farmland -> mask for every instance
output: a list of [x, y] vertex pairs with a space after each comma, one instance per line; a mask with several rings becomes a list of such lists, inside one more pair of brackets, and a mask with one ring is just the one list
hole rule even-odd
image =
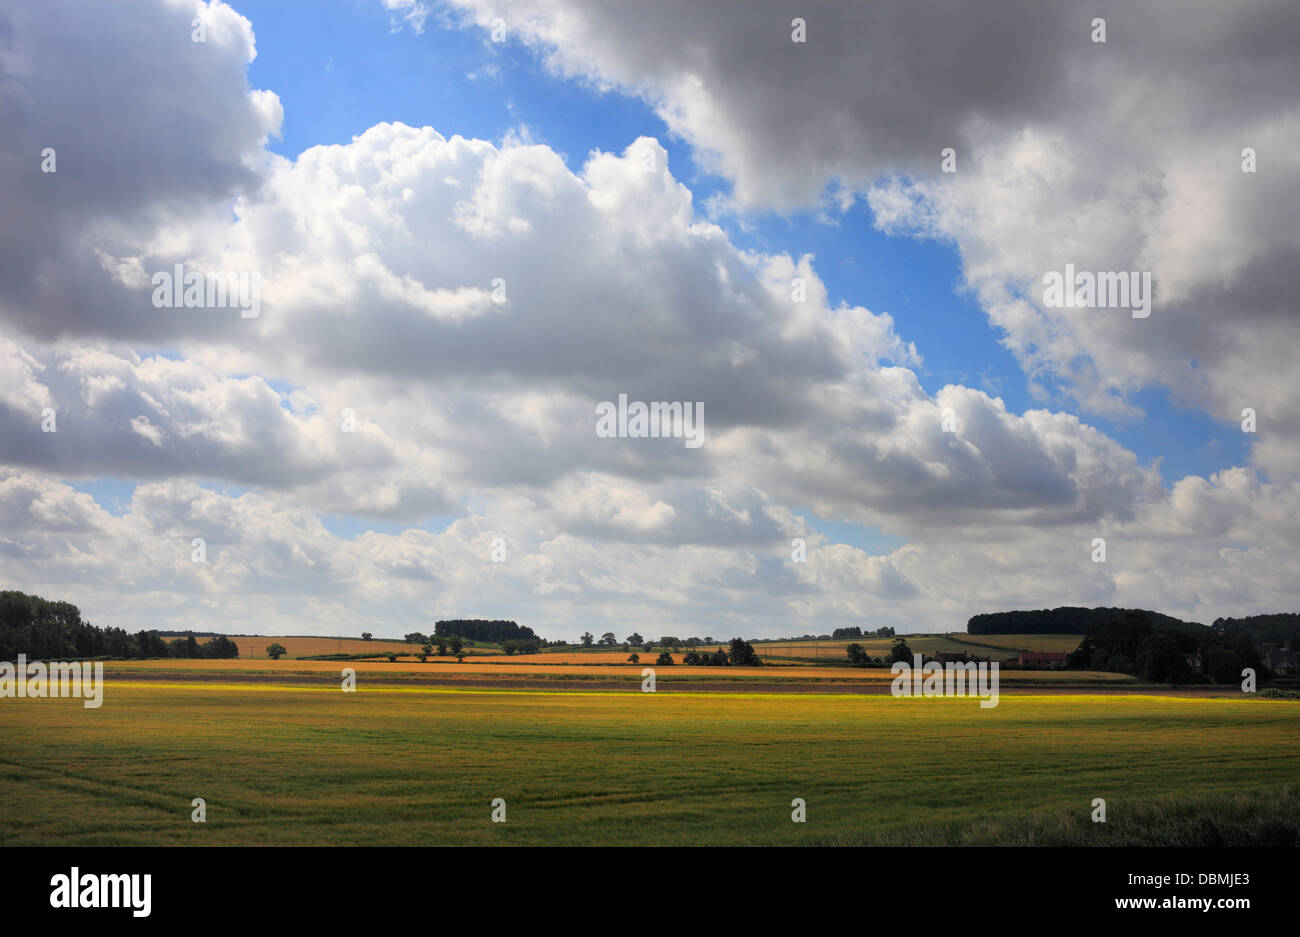
[[[726, 667], [653, 665], [658, 648], [633, 665], [620, 648], [559, 648], [510, 657], [489, 646], [473, 658], [414, 660], [406, 643], [333, 638], [239, 637], [240, 647], [284, 643], [286, 658], [106, 660], [104, 706], [92, 712], [73, 700], [0, 700], [0, 731], [10, 743], [0, 761], [0, 842], [86, 844], [542, 844], [752, 844], [1300, 842], [1299, 701], [1242, 696], [1235, 688], [1156, 686], [1113, 672], [1002, 670], [1000, 705], [984, 710], [972, 699], [895, 699], [889, 669], [844, 666], [846, 640], [755, 643], [765, 667]], [[1016, 636], [906, 635], [918, 653], [1069, 650], [1077, 636]], [[887, 655], [892, 638], [857, 638], [873, 656]], [[507, 823], [490, 822], [491, 801], [501, 796], [509, 806]], [[1107, 825], [1088, 819], [1096, 796], [1108, 803]], [[298, 659], [333, 652], [380, 658], [350, 661]], [[208, 822], [190, 822], [193, 797], [207, 800]], [[807, 801], [807, 823], [790, 823], [791, 800]], [[641, 693], [642, 670], [655, 666], [657, 691]], [[356, 671], [356, 692], [342, 693], [343, 668]]]
[[[365, 640], [361, 638], [293, 636], [255, 636], [231, 635], [231, 639], [237, 644], [241, 659], [267, 659], [266, 647], [277, 642], [286, 649], [286, 656], [292, 658], [333, 654], [362, 655], [373, 655], [378, 656], [390, 653], [408, 655], [418, 651], [420, 647], [404, 641], [380, 640]], [[478, 647], [468, 646], [463, 649], [467, 655], [498, 653], [494, 647]], [[177, 635], [163, 634], [165, 640], [172, 640]]]
[[[1085, 822], [1092, 798], [1106, 798], [1117, 831], [1129, 817], [1161, 812], [1288, 809], [1300, 787], [1300, 761], [1295, 744], [1300, 703], [1282, 700], [1016, 695], [1008, 690], [994, 711], [963, 700], [899, 700], [889, 696], [538, 692], [375, 687], [344, 695], [337, 688], [211, 683], [179, 684], [113, 681], [101, 710], [87, 711], [74, 700], [25, 700], [0, 703], [0, 730], [10, 743], [0, 762], [0, 814], [6, 843], [771, 843], [957, 841], [973, 836], [1016, 841], [1069, 827], [1081, 837], [1113, 835]], [[808, 823], [790, 823], [790, 802], [797, 796], [808, 802]], [[508, 804], [508, 823], [490, 823], [490, 801], [499, 796]], [[208, 822], [190, 823], [192, 797], [208, 801]]]
[[[930, 655], [942, 653], [971, 655], [1006, 660], [1015, 658], [1020, 650], [1049, 650], [1072, 651], [1079, 645], [1081, 637], [1077, 635], [968, 635], [964, 633], [900, 635], [914, 652]], [[812, 641], [753, 642], [756, 651], [763, 659], [840, 660], [845, 659], [845, 648], [852, 643], [860, 644], [869, 655], [876, 657], [887, 656], [896, 638], [869, 636]]]
[[[1071, 651], [1080, 644], [1078, 635], [971, 635], [952, 633], [902, 635], [915, 652], [932, 655], [939, 653], [967, 653], [984, 657], [1013, 659], [1020, 650], [1048, 650]], [[419, 651], [419, 646], [405, 641], [331, 637], [284, 636], [231, 636], [238, 646], [241, 659], [265, 659], [267, 645], [278, 643], [285, 647], [287, 659], [339, 654], [381, 657], [390, 653], [409, 658]], [[753, 641], [754, 649], [764, 661], [795, 663], [842, 663], [846, 660], [845, 648], [852, 643], [860, 644], [871, 656], [880, 657], [889, 653], [895, 638], [873, 637], [862, 638], [786, 641]], [[638, 653], [642, 663], [650, 663], [664, 648], [656, 643], [652, 652], [643, 651], [639, 646], [625, 650], [600, 646], [544, 647], [538, 655], [527, 655], [526, 659], [535, 660], [542, 656], [549, 663], [590, 664], [623, 664], [631, 653]], [[463, 647], [466, 655], [488, 660], [518, 661], [526, 658], [504, 654], [498, 646], [480, 643]], [[701, 650], [714, 651], [726, 644], [702, 645]], [[682, 651], [673, 655], [680, 664]], [[167, 640], [176, 635], [162, 635]]]
[[[106, 675], [234, 675], [274, 682], [279, 677], [314, 675], [336, 682], [344, 667], [375, 678], [409, 678], [413, 680], [467, 680], [478, 676], [502, 680], [523, 679], [617, 679], [639, 685], [644, 667], [640, 664], [572, 663], [551, 660], [559, 654], [522, 657], [483, 658], [457, 663], [453, 659], [405, 660], [320, 661], [316, 660], [172, 659], [111, 661], [104, 664]], [[886, 687], [892, 678], [889, 670], [882, 667], [860, 669], [840, 666], [687, 667], [653, 667], [660, 682], [721, 681], [743, 683], [833, 683], [839, 685], [869, 684]], [[1123, 674], [1082, 671], [1025, 671], [1003, 671], [999, 679], [1008, 684], [1035, 684], [1139, 686], [1137, 679]]]
[[1060, 635], [1042, 634], [1002, 635], [998, 634], [980, 635], [955, 634], [947, 636], [953, 641], [987, 649], [991, 647], [1040, 652], [1072, 652], [1081, 644], [1082, 635]]

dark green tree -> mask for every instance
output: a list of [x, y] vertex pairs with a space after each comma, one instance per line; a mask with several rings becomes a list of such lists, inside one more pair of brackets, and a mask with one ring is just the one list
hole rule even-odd
[[890, 650], [889, 661], [891, 663], [900, 661], [911, 662], [914, 656], [912, 651], [906, 642], [903, 638], [896, 638]]
[[740, 638], [733, 638], [730, 643], [730, 665], [752, 667], [761, 666], [762, 662], [756, 653], [752, 645]]

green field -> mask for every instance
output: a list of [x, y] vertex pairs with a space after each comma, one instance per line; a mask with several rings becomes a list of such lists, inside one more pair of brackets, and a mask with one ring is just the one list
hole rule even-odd
[[[0, 827], [6, 844], [383, 843], [387, 844], [616, 843], [642, 844], [1013, 841], [1108, 841], [1140, 821], [1147, 832], [1178, 828], [1213, 840], [1203, 825], [1240, 817], [1233, 830], [1261, 824], [1263, 838], [1295, 837], [1300, 761], [1296, 746], [1300, 703], [1287, 700], [1076, 695], [1020, 696], [1005, 692], [997, 709], [981, 710], [973, 700], [904, 700], [886, 696], [630, 693], [368, 688], [351, 695], [333, 689], [240, 684], [149, 684], [109, 682], [101, 710], [85, 710], [77, 700], [0, 700], [0, 729], [8, 743], [0, 762]], [[1087, 822], [1092, 798], [1105, 797], [1110, 814], [1105, 827]], [[207, 799], [208, 823], [190, 822], [192, 797]], [[490, 823], [491, 800], [506, 799], [508, 823]], [[807, 800], [808, 823], [791, 823], [791, 799]]]

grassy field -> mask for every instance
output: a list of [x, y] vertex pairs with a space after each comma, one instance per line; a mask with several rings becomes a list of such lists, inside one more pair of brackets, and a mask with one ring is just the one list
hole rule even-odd
[[947, 637], [960, 644], [968, 644], [985, 647], [999, 647], [1018, 651], [1023, 650], [1041, 652], [1073, 652], [1082, 642], [1082, 635], [1037, 635], [978, 635], [952, 634]]
[[[981, 710], [973, 700], [902, 700], [884, 696], [508, 691], [364, 687], [356, 693], [269, 684], [159, 684], [113, 681], [101, 710], [85, 710], [77, 700], [0, 701], [0, 731], [8, 742], [0, 762], [0, 837], [7, 844], [242, 843], [737, 843], [1134, 841], [1174, 828], [1193, 838], [1211, 836], [1204, 824], [1250, 814], [1256, 821], [1228, 825], [1235, 835], [1278, 839], [1295, 834], [1300, 702], [1127, 696], [1003, 696], [997, 709]], [[1105, 828], [1086, 821], [1093, 797], [1106, 798], [1110, 821]], [[208, 823], [190, 822], [192, 797], [207, 799]], [[506, 798], [508, 823], [490, 823], [491, 800]], [[806, 799], [808, 823], [790, 823], [791, 799]]]

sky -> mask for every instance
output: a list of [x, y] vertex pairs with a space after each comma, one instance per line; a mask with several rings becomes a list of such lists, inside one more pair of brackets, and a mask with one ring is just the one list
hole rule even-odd
[[[1294, 378], [1300, 178], [1299, 11], [1286, 2], [1097, 4], [1085, 12], [1012, 3], [725, 3], [550, 0], [325, 0], [312, 4], [138, 0], [126, 6], [20, 0], [0, 12], [0, 587], [74, 601], [94, 624], [280, 634], [403, 634], [444, 618], [512, 618], [553, 639], [593, 632], [762, 637], [890, 625], [906, 632], [960, 630], [976, 612], [1069, 605], [1145, 607], [1193, 620], [1296, 609], [1300, 479], [1300, 383]], [[697, 403], [705, 442], [599, 435], [596, 408], [623, 395], [632, 401]], [[1150, 274], [1152, 310], [1052, 305], [1043, 275], [1078, 270]], [[160, 304], [157, 275], [177, 269], [251, 278], [257, 306]]]

